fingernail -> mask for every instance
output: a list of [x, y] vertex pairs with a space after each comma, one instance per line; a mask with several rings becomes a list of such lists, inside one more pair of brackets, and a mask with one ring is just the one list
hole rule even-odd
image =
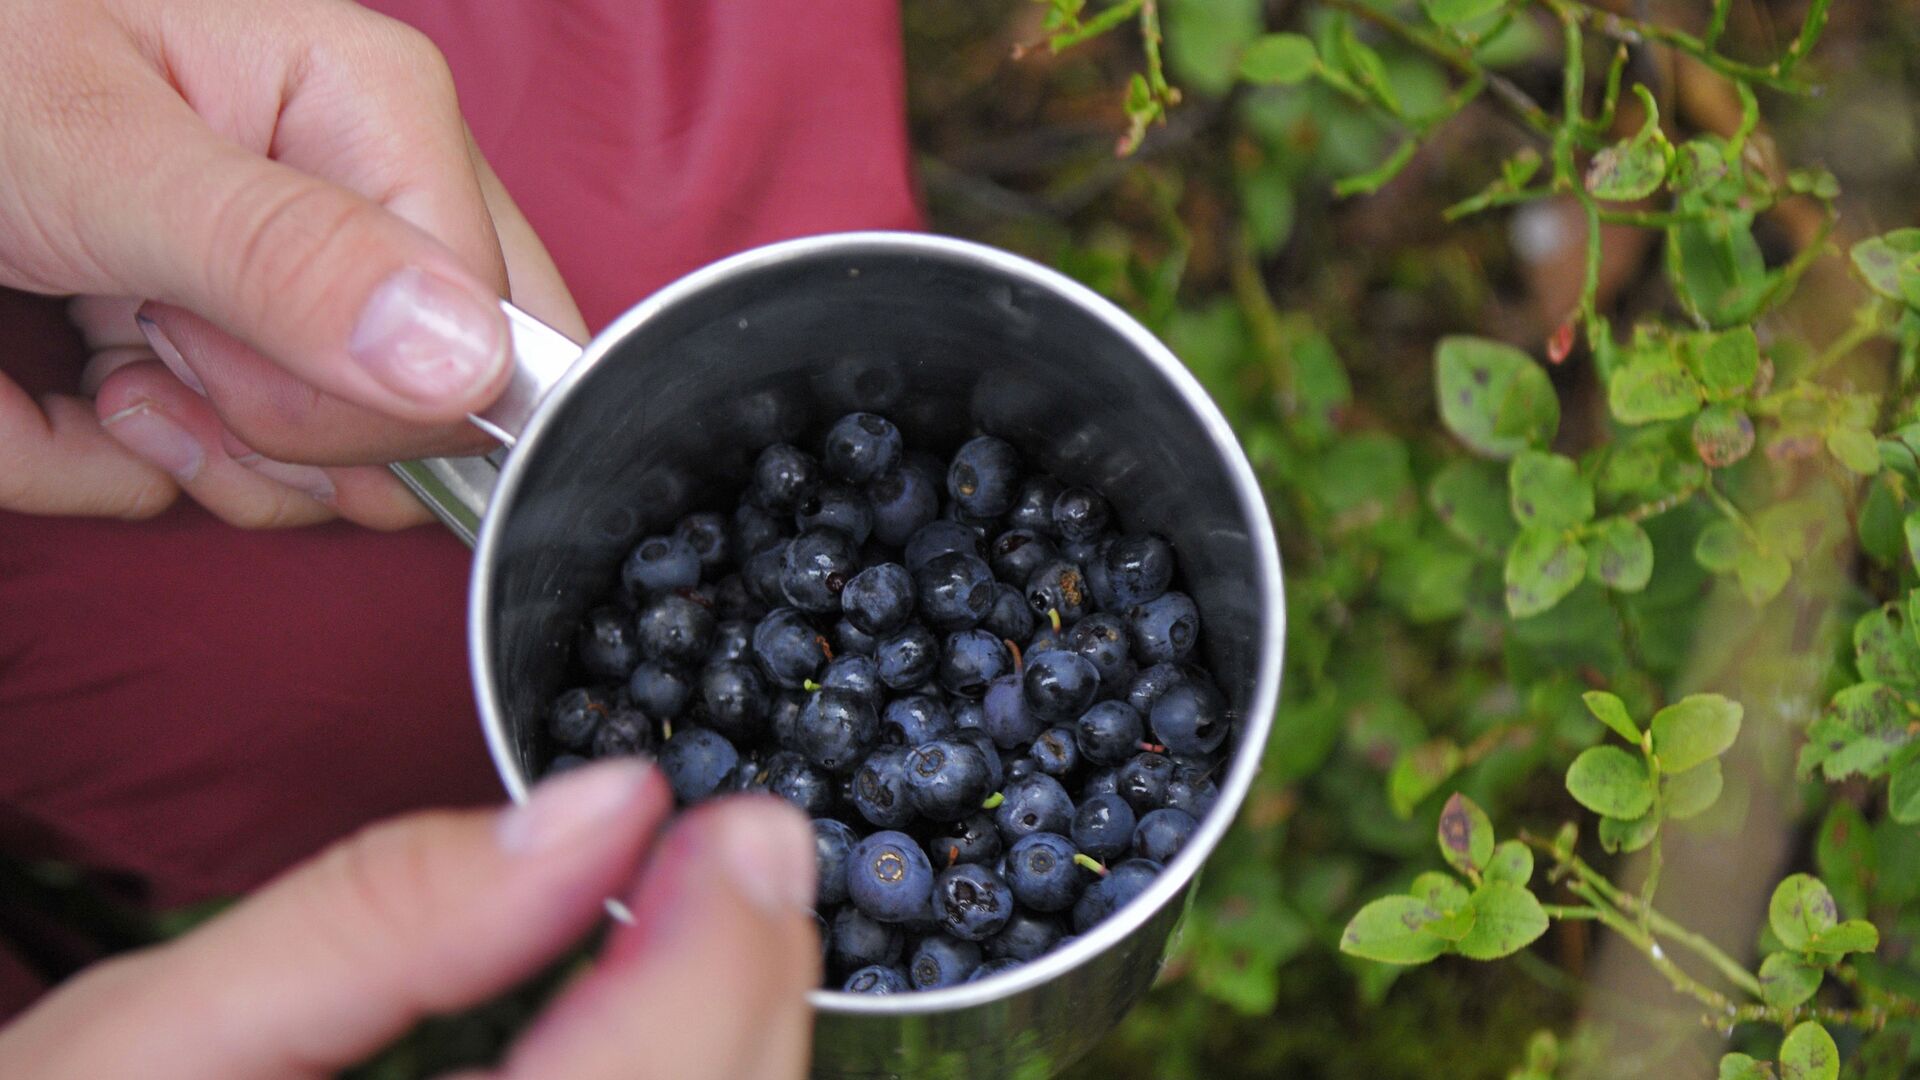
[[179, 381], [202, 397], [207, 396], [204, 384], [186, 363], [183, 356], [154, 319], [144, 314], [136, 314], [136, 323], [151, 348], [166, 367]]
[[718, 845], [721, 866], [740, 892], [771, 915], [782, 916], [812, 907], [815, 889], [815, 842], [810, 824], [796, 812], [773, 799], [744, 799], [720, 815]]
[[559, 848], [578, 840], [632, 811], [651, 768], [646, 763], [630, 760], [577, 769], [536, 786], [527, 801], [502, 813], [497, 826], [497, 839], [503, 850], [516, 855], [534, 854]]
[[251, 471], [294, 488], [323, 503], [332, 504], [336, 495], [336, 489], [329, 476], [322, 468], [316, 466], [282, 462], [260, 456], [256, 452], [247, 459], [236, 459]]
[[407, 398], [432, 405], [463, 398], [477, 386], [488, 381], [505, 360], [502, 319], [495, 306], [453, 282], [413, 267], [394, 274], [375, 290], [363, 308], [348, 344], [349, 354], [386, 387]]
[[167, 472], [180, 482], [189, 482], [198, 474], [204, 462], [204, 450], [198, 441], [183, 428], [157, 409], [151, 402], [142, 401], [111, 415], [103, 421], [103, 427], [133, 453]]

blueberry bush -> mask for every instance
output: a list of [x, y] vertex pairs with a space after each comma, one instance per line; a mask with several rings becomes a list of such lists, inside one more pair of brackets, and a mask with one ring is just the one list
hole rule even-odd
[[1911, 45], [1920, 28], [1900, 7], [1807, 0], [1600, 4], [1560, 0], [1012, 0], [977, 6], [907, 4], [917, 144], [935, 226], [1008, 246], [1060, 266], [1124, 305], [1169, 342], [1227, 410], [1262, 478], [1282, 539], [1290, 608], [1284, 699], [1260, 782], [1206, 877], [1163, 988], [1083, 1075], [1898, 1077], [1920, 1071], [1920, 576], [1920, 230], [1884, 225], [1912, 217]]

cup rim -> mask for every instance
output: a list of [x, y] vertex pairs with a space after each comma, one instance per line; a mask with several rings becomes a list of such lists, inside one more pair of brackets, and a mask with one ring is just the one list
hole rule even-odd
[[1237, 743], [1215, 805], [1180, 852], [1139, 896], [1063, 948], [978, 983], [898, 995], [871, 996], [821, 989], [810, 991], [809, 1002], [818, 1012], [855, 1016], [912, 1016], [963, 1010], [1016, 997], [1089, 962], [1139, 930], [1188, 887], [1234, 821], [1259, 769], [1279, 699], [1286, 617], [1279, 550], [1262, 491], [1230, 425], [1198, 381], [1158, 338], [1112, 302], [1063, 274], [1012, 253], [970, 241], [927, 233], [861, 231], [823, 234], [772, 243], [730, 256], [687, 274], [629, 309], [600, 332], [542, 399], [506, 459], [478, 533], [468, 591], [468, 642], [471, 677], [489, 752], [511, 799], [523, 802], [528, 793], [500, 705], [488, 637], [492, 628], [490, 568], [497, 562], [504, 526], [525, 474], [524, 462], [536, 456], [564, 401], [601, 359], [641, 328], [685, 300], [730, 279], [793, 262], [874, 255], [926, 257], [1001, 274], [1056, 295], [1119, 334], [1169, 387], [1200, 425], [1227, 470], [1254, 555], [1249, 586], [1260, 598], [1262, 647], [1247, 708], [1237, 720]]

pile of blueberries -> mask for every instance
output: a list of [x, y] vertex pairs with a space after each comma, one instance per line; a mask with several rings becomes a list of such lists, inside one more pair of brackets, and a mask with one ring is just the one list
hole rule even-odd
[[1213, 679], [1190, 661], [1201, 627], [1194, 602], [1174, 585], [1175, 555], [1161, 536], [1118, 532], [1103, 495], [1025, 470], [1014, 446], [989, 435], [966, 441], [947, 463], [906, 449], [896, 425], [873, 413], [851, 413], [832, 425], [817, 456], [787, 443], [765, 448], [732, 514], [696, 512], [632, 548], [612, 595], [584, 619], [576, 650], [583, 683], [553, 700], [547, 720], [557, 753], [549, 772], [610, 755], [655, 754], [681, 805], [732, 792], [766, 791], [791, 801], [814, 819], [819, 873], [817, 904], [830, 987], [866, 994], [932, 989], [980, 979], [1036, 958], [1090, 928], [1145, 889], [1213, 805], [1231, 719]]

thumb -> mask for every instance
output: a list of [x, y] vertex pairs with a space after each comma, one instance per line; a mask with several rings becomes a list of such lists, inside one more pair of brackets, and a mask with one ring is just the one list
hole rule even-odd
[[484, 1000], [531, 974], [586, 932], [600, 914], [603, 898], [625, 888], [651, 835], [671, 807], [668, 788], [655, 769], [625, 761], [585, 768], [540, 786], [525, 806], [503, 812], [434, 812], [374, 827], [291, 872], [240, 906], [170, 946], [91, 969], [0, 1035], [0, 1076], [282, 1077], [327, 1075], [363, 1059], [424, 1016]]

